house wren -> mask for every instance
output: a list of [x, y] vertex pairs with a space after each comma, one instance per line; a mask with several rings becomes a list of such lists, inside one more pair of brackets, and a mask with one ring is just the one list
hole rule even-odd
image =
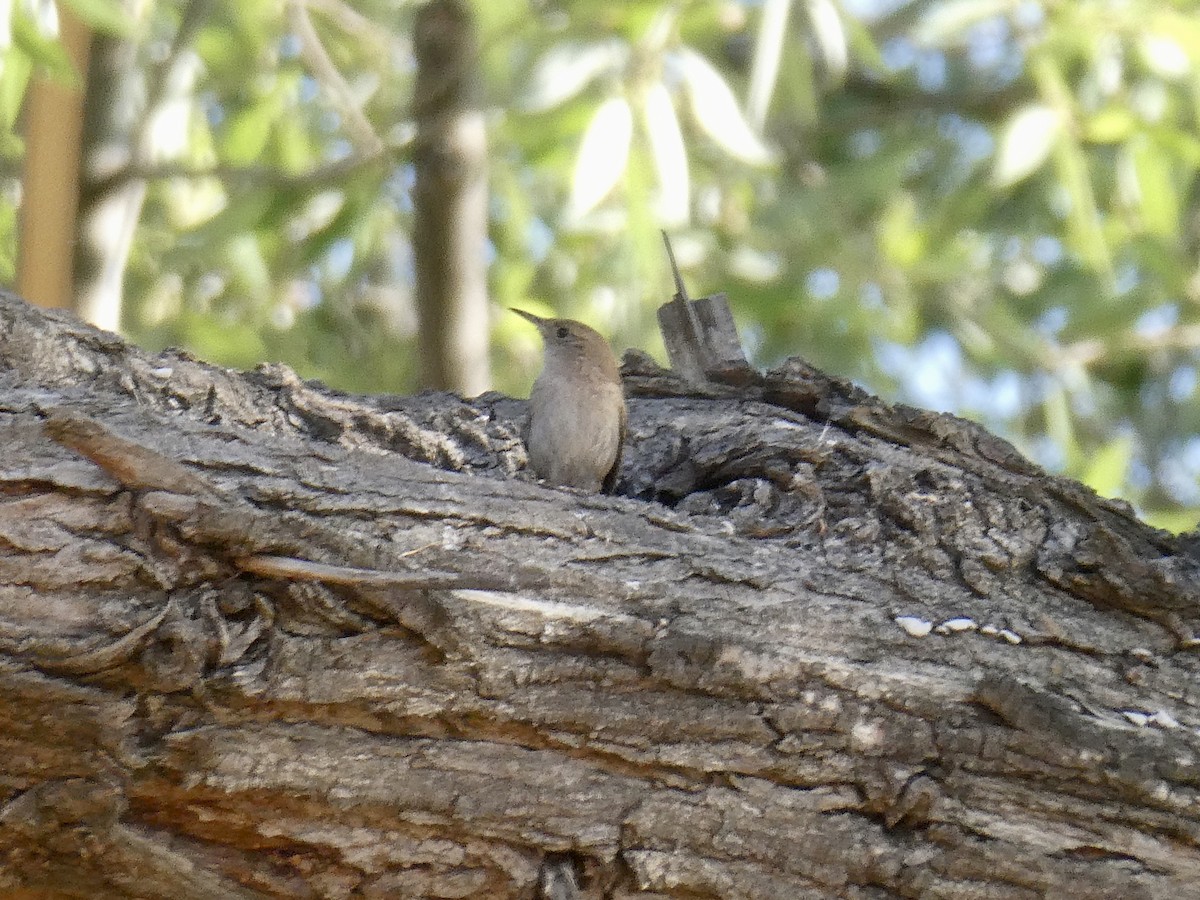
[[544, 367], [533, 386], [530, 398], [530, 420], [525, 436], [530, 465], [539, 477], [553, 484], [611, 493], [617, 478], [626, 431], [627, 414], [617, 363], [606, 340], [590, 327], [570, 319], [546, 319], [516, 308], [512, 310], [537, 326], [544, 343]]

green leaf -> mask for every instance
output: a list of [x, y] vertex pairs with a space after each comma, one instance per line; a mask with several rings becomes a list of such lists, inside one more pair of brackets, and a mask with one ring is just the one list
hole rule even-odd
[[624, 174], [629, 155], [633, 127], [632, 112], [626, 97], [614, 96], [603, 101], [596, 110], [584, 134], [572, 176], [570, 196], [565, 214], [566, 222], [576, 223], [599, 204], [613, 189]]
[[379, 185], [378, 178], [369, 173], [362, 177], [346, 184], [341, 205], [327, 224], [317, 229], [304, 240], [299, 259], [305, 264], [316, 264], [334, 243], [348, 238], [355, 241], [359, 236], [359, 232], [369, 223], [371, 207], [378, 195]]
[[1061, 132], [1062, 120], [1058, 112], [1041, 102], [1023, 106], [1008, 119], [1001, 136], [993, 170], [993, 183], [999, 188], [1009, 187], [1027, 178], [1041, 167], [1049, 157]]
[[190, 348], [204, 358], [239, 368], [249, 368], [266, 357], [266, 349], [261, 334], [245, 323], [224, 321], [212, 316], [185, 312], [181, 326], [186, 330], [187, 340]]
[[573, 42], [564, 42], [553, 47], [539, 59], [534, 68], [524, 94], [519, 100], [521, 107], [527, 112], [541, 112], [557, 107], [578, 95], [589, 85], [602, 77], [615, 75], [629, 63], [630, 45], [617, 38], [612, 38], [605, 41], [580, 45]]
[[206, 222], [190, 231], [184, 233], [181, 250], [185, 259], [203, 264], [217, 248], [234, 239], [243, 232], [256, 229], [274, 206], [275, 198], [271, 190], [238, 190], [231, 194], [228, 204], [222, 211]]
[[1102, 219], [1096, 203], [1095, 195], [1089, 172], [1089, 159], [1082, 147], [1073, 140], [1065, 138], [1057, 143], [1055, 150], [1056, 170], [1070, 200], [1067, 234], [1069, 244], [1094, 270], [1110, 278], [1113, 270], [1112, 256], [1101, 224]]
[[753, 130], [743, 114], [734, 93], [721, 73], [704, 57], [690, 48], [684, 47], [677, 51], [676, 61], [679, 72], [687, 87], [693, 116], [703, 132], [732, 157], [753, 165], [764, 165], [773, 161], [776, 155]]
[[225, 257], [235, 284], [243, 288], [253, 297], [263, 298], [271, 294], [271, 283], [270, 272], [261, 246], [252, 233], [244, 233], [235, 237], [226, 244]]
[[34, 66], [41, 69], [43, 73], [71, 88], [77, 88], [82, 84], [82, 80], [61, 43], [54, 38], [45, 36], [30, 18], [18, 8], [12, 16], [13, 34], [13, 47], [25, 55]]
[[816, 46], [820, 48], [827, 85], [839, 85], [844, 80], [848, 66], [849, 58], [844, 17], [831, 0], [808, 0], [806, 5], [808, 14], [812, 38]]
[[31, 72], [32, 65], [28, 57], [20, 53], [6, 53], [3, 58], [3, 77], [0, 77], [0, 125], [7, 131], [11, 131], [15, 126], [22, 107]]
[[1073, 470], [1081, 454], [1076, 440], [1073, 419], [1066, 391], [1062, 384], [1054, 384], [1047, 392], [1043, 400], [1043, 408], [1046, 419], [1046, 430], [1053, 442], [1063, 453], [1068, 471]]
[[1127, 148], [1137, 179], [1142, 225], [1148, 231], [1163, 237], [1173, 237], [1180, 229], [1180, 208], [1177, 188], [1171, 176], [1169, 157], [1143, 134], [1133, 140]]
[[1138, 128], [1138, 124], [1131, 110], [1126, 106], [1111, 105], [1106, 107], [1090, 117], [1086, 123], [1086, 139], [1094, 143], [1109, 144], [1118, 143], [1126, 139]]
[[677, 116], [666, 87], [660, 82], [656, 82], [648, 88], [643, 105], [643, 123], [648, 139], [658, 183], [657, 209], [663, 227], [673, 227], [685, 224], [689, 218], [690, 200], [688, 160]]
[[1165, 509], [1146, 510], [1144, 514], [1145, 521], [1151, 525], [1175, 533], [1193, 530], [1200, 526], [1200, 508], [1193, 507], [1178, 509], [1169, 508]]
[[926, 251], [925, 239], [917, 221], [917, 211], [915, 199], [911, 194], [903, 194], [896, 197], [888, 206], [880, 218], [878, 226], [880, 247], [891, 261], [902, 267], [911, 267], [921, 260]]
[[983, 21], [1002, 15], [1018, 5], [1014, 0], [944, 0], [944, 2], [932, 3], [914, 30], [913, 39], [922, 46], [946, 48], [957, 45], [961, 42], [970, 28]]
[[314, 145], [310, 126], [302, 118], [298, 110], [294, 110], [295, 115], [282, 115], [275, 121], [271, 144], [280, 168], [285, 172], [298, 173], [310, 170], [318, 166], [321, 162], [320, 148]]
[[270, 138], [273, 126], [281, 112], [279, 98], [274, 94], [268, 94], [243, 108], [232, 116], [221, 137], [219, 147], [224, 158], [234, 164], [245, 164], [257, 161], [262, 154]]
[[850, 16], [843, 19], [843, 23], [847, 31], [847, 39], [852, 56], [858, 64], [875, 73], [883, 73], [887, 70], [887, 66], [873, 34], [867, 26], [857, 17]]
[[1148, 69], [1163, 79], [1183, 79], [1193, 72], [1194, 66], [1183, 46], [1172, 36], [1161, 34], [1142, 34], [1140, 44], [1142, 60]]
[[1094, 452], [1081, 477], [1082, 481], [1103, 497], [1114, 497], [1120, 495], [1127, 486], [1127, 481], [1134, 448], [1134, 440], [1128, 435], [1120, 435], [1102, 446]]

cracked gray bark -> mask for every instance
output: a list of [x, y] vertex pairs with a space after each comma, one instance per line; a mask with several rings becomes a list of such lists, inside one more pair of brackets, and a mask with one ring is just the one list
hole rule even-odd
[[977, 898], [1200, 896], [1200, 715], [1192, 634], [1200, 607], [1200, 567], [1194, 535], [1176, 538], [1142, 525], [1127, 508], [1041, 471], [983, 429], [952, 417], [890, 406], [794, 360], [744, 386], [689, 386], [635, 353], [626, 356], [631, 438], [616, 498], [543, 488], [526, 475], [519, 432], [523, 403], [500, 396], [352, 397], [302, 381], [278, 365], [238, 375], [172, 352], [151, 356], [63, 315], [41, 313], [3, 294], [0, 320], [0, 891], [12, 897]]

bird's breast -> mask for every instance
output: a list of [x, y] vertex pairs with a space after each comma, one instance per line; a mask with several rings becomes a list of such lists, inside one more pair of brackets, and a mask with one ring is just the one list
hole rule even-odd
[[620, 412], [624, 402], [619, 384], [605, 382], [579, 385], [566, 378], [553, 377], [553, 373], [544, 373], [535, 384], [530, 398], [531, 416], [528, 444], [530, 464], [540, 477], [555, 484], [597, 490], [617, 459], [620, 448]]

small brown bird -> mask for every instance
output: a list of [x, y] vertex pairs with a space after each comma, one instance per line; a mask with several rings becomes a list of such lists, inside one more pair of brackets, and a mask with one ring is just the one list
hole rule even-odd
[[616, 483], [627, 426], [627, 412], [616, 360], [605, 338], [588, 326], [570, 319], [546, 319], [516, 308], [512, 310], [535, 325], [544, 340], [544, 367], [533, 386], [530, 398], [530, 422], [525, 436], [529, 460], [536, 475], [552, 484], [610, 493]]

